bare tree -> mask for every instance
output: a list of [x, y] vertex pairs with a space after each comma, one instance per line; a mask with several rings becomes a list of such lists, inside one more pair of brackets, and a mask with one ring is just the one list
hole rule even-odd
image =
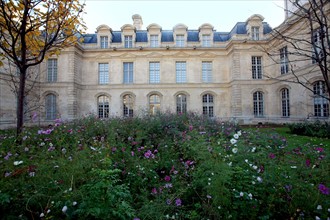
[[[319, 95], [329, 101], [330, 99], [330, 81], [329, 77], [330, 69], [330, 38], [329, 34], [330, 10], [330, 0], [289, 0], [290, 7], [286, 9], [287, 16], [288, 16], [284, 23], [272, 31], [273, 37], [272, 42], [267, 49], [264, 50], [274, 62], [276, 64], [280, 64], [281, 68], [281, 74], [291, 73], [293, 77], [288, 77], [280, 79], [270, 74], [266, 77], [300, 84], [309, 90], [313, 92], [312, 82], [308, 79], [308, 74], [313, 74], [322, 77], [322, 81], [323, 81]], [[311, 64], [302, 71], [300, 67], [304, 66], [307, 62]]]
[[17, 105], [17, 135], [21, 134], [24, 121], [24, 102], [26, 94], [26, 85], [29, 68], [39, 65], [46, 58], [54, 54], [58, 55], [61, 49], [74, 45], [77, 41], [77, 36], [81, 30], [85, 29], [81, 16], [84, 5], [77, 0], [0, 0], [0, 56], [5, 57], [18, 68], [19, 76], [17, 79], [18, 86], [17, 93], [18, 100]]

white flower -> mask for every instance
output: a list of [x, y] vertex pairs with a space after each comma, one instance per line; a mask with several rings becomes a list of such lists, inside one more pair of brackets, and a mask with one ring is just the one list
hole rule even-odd
[[321, 204], [320, 206], [319, 204], [317, 207], [318, 210], [321, 210], [322, 208]]
[[322, 220], [317, 216], [316, 215], [315, 220]]
[[52, 211], [49, 209], [48, 208], [47, 213], [50, 213]]
[[251, 151], [251, 152], [255, 152], [256, 148], [257, 147], [253, 147]]
[[240, 138], [239, 137], [239, 135], [238, 134], [234, 134], [233, 138], [234, 137], [236, 139]]
[[245, 159], [245, 162], [248, 163], [248, 159]]
[[231, 144], [236, 144], [237, 142], [237, 140], [233, 138], [230, 140]]
[[62, 212], [65, 213], [67, 211], [68, 207], [66, 206], [65, 205], [62, 209]]
[[231, 162], [227, 164], [230, 166], [232, 166], [232, 162]]
[[292, 169], [296, 169], [298, 167], [296, 166], [291, 166]]
[[257, 170], [258, 167], [255, 165], [253, 165], [253, 169]]
[[40, 219], [41, 218], [45, 216], [44, 213], [41, 213], [40, 215]]
[[248, 194], [248, 195], [251, 200], [252, 198], [253, 197], [251, 193]]
[[263, 181], [261, 177], [257, 177], [257, 181], [261, 183]]
[[255, 183], [255, 181], [252, 181], [253, 186]]
[[74, 206], [78, 205], [77, 204], [77, 202], [75, 201], [71, 204]]
[[245, 194], [243, 192], [240, 192], [240, 197], [241, 197]]
[[16, 166], [22, 164], [24, 162], [22, 161], [14, 161], [14, 165]]
[[241, 136], [241, 134], [242, 134], [240, 130], [239, 132], [238, 130], [237, 135]]
[[232, 151], [235, 155], [238, 151], [238, 149], [237, 148], [233, 148]]

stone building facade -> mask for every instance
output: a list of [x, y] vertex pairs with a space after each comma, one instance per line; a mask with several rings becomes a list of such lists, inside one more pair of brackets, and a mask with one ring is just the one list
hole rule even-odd
[[[179, 113], [193, 112], [224, 120], [233, 120], [245, 124], [268, 123], [283, 123], [317, 119], [328, 120], [329, 114], [329, 103], [298, 84], [289, 82], [293, 78], [289, 68], [294, 68], [296, 73], [311, 81], [311, 87], [317, 90], [322, 86], [322, 78], [317, 71], [306, 71], [315, 67], [313, 61], [298, 62], [294, 65], [288, 63], [288, 45], [275, 39], [273, 29], [264, 20], [263, 15], [251, 15], [245, 22], [238, 22], [230, 32], [217, 32], [211, 24], [203, 24], [197, 29], [190, 29], [183, 24], [178, 24], [171, 30], [163, 30], [159, 24], [150, 24], [144, 29], [141, 15], [133, 15], [133, 24], [125, 24], [118, 30], [113, 30], [106, 25], [100, 25], [94, 34], [82, 35], [83, 41], [76, 46], [63, 50], [59, 56], [51, 57], [38, 67], [38, 76], [34, 94], [38, 97], [39, 107], [26, 113], [26, 124], [34, 123], [43, 124], [52, 122], [56, 118], [71, 120], [94, 114], [101, 118], [106, 118], [115, 116], [128, 117], [167, 111]], [[3, 69], [0, 75], [0, 128], [8, 127], [15, 124], [16, 98], [9, 85], [10, 77]], [[285, 22], [278, 29], [285, 31], [293, 31], [300, 26], [286, 27]], [[278, 51], [278, 56], [274, 58], [267, 54], [271, 50]]]

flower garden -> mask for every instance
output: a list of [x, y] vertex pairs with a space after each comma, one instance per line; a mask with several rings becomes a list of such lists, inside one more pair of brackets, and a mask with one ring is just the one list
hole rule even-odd
[[312, 138], [296, 142], [300, 137], [278, 132], [274, 129], [242, 128], [235, 124], [213, 120], [193, 114], [181, 115], [162, 114], [154, 117], [98, 119], [90, 116], [78, 121], [67, 123], [57, 120], [48, 128], [25, 128], [23, 135], [23, 143], [18, 146], [12, 130], [0, 131], [0, 219], [151, 219], [316, 219], [330, 219], [330, 161], [329, 157], [330, 143], [329, 139]]

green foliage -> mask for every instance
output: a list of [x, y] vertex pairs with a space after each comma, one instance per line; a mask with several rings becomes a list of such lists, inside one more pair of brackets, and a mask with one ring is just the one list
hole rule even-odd
[[36, 128], [26, 129], [23, 133], [24, 143], [19, 146], [15, 145], [15, 137], [11, 131], [2, 131], [0, 135], [0, 172], [3, 174], [0, 179], [0, 219], [36, 219], [40, 218], [49, 219], [194, 219], [313, 219], [317, 217], [324, 219], [329, 217], [329, 154], [330, 142], [322, 139], [302, 139], [298, 136], [289, 137], [283, 129], [250, 129], [242, 130], [236, 125], [206, 118], [193, 114], [180, 115], [160, 114], [156, 116], [146, 116], [142, 118], [114, 118], [107, 120], [100, 120], [92, 116], [70, 123], [62, 123], [57, 120], [56, 126], [40, 130]]
[[302, 135], [315, 137], [326, 138], [330, 138], [330, 125], [328, 122], [324, 122], [316, 121], [314, 122], [294, 123], [288, 125], [292, 134]]

